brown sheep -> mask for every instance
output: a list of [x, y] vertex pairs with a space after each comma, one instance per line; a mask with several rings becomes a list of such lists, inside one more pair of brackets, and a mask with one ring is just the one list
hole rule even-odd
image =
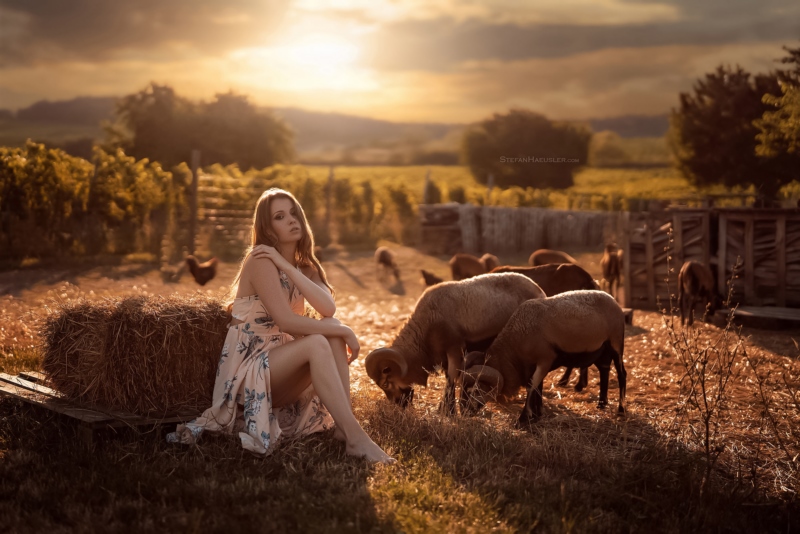
[[487, 273], [484, 263], [478, 258], [470, 254], [458, 253], [453, 256], [449, 262], [453, 280], [456, 281], [462, 280]]
[[693, 325], [695, 307], [698, 302], [705, 303], [711, 315], [715, 313], [718, 299], [714, 277], [710, 269], [698, 261], [691, 260], [685, 262], [681, 268], [678, 278], [678, 301], [680, 309], [681, 324], [683, 325], [685, 320], [685, 314], [688, 315], [688, 326]]
[[542, 299], [529, 300], [520, 305], [486, 352], [472, 352], [467, 355], [462, 390], [462, 413], [473, 413], [480, 409], [488, 399], [507, 399], [516, 395], [521, 386], [529, 387], [527, 399], [518, 421], [518, 426], [525, 427], [540, 417], [542, 408], [542, 383], [546, 374], [558, 367], [567, 365], [576, 367], [597, 366], [600, 372], [600, 395], [598, 407], [603, 408], [608, 404], [609, 365], [615, 365], [619, 387], [618, 413], [625, 413], [626, 373], [623, 362], [624, 342], [624, 317], [621, 309], [614, 299], [602, 291], [573, 291]]
[[427, 385], [428, 375], [440, 367], [447, 373], [447, 384], [441, 406], [442, 410], [453, 414], [455, 410], [455, 388], [463, 369], [463, 352], [467, 344], [484, 341], [497, 335], [520, 304], [531, 299], [545, 299], [544, 292], [527, 277], [514, 273], [487, 274], [460, 281], [448, 281], [426, 289], [416, 304], [413, 313], [389, 347], [376, 349], [367, 356], [364, 363], [368, 375], [385, 393], [388, 399], [403, 407], [413, 399], [413, 384]]
[[378, 247], [375, 252], [374, 257], [376, 264], [376, 277], [380, 278], [381, 274], [388, 270], [392, 271], [397, 282], [400, 282], [400, 272], [396, 262], [395, 255], [390, 249], [384, 246]]
[[529, 265], [533, 266], [537, 266], [549, 264], [560, 264], [565, 263], [578, 264], [577, 260], [564, 252], [547, 249], [540, 249], [533, 252], [529, 258]]
[[487, 253], [480, 258], [481, 262], [484, 266], [486, 273], [490, 272], [494, 269], [500, 265], [499, 259], [494, 255]]
[[621, 271], [621, 264], [619, 251], [616, 243], [610, 243], [606, 245], [604, 254], [601, 260], [601, 267], [603, 275], [603, 289], [616, 298], [619, 291], [619, 287]]

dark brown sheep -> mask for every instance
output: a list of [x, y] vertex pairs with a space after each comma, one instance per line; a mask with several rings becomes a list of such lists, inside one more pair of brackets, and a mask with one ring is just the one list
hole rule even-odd
[[714, 277], [710, 269], [700, 262], [692, 260], [685, 262], [681, 268], [678, 278], [678, 300], [680, 311], [681, 324], [684, 324], [687, 314], [689, 327], [693, 324], [695, 307], [698, 302], [704, 303], [704, 307], [708, 306], [710, 315], [713, 315], [716, 309], [718, 299]]
[[537, 266], [549, 264], [561, 264], [563, 263], [578, 264], [577, 260], [566, 253], [561, 251], [546, 249], [540, 249], [533, 252], [529, 258], [529, 265], [533, 266]]

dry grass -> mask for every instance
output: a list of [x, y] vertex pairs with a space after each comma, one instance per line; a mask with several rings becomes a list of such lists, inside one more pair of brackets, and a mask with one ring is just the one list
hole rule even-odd
[[[270, 458], [256, 458], [242, 450], [235, 438], [208, 436], [196, 447], [169, 446], [160, 431], [102, 435], [92, 450], [82, 446], [70, 421], [10, 400], [0, 400], [0, 531], [208, 531], [483, 532], [487, 531], [592, 532], [644, 531], [649, 532], [790, 532], [798, 519], [796, 467], [794, 463], [800, 425], [796, 334], [741, 330], [748, 357], [736, 359], [737, 378], [730, 383], [728, 401], [720, 412], [719, 438], [725, 445], [710, 473], [702, 443], [691, 437], [680, 415], [680, 382], [686, 371], [670, 342], [670, 326], [660, 313], [635, 311], [634, 326], [626, 327], [626, 366], [628, 370], [628, 414], [623, 418], [597, 408], [597, 373], [591, 370], [589, 387], [581, 393], [556, 386], [553, 375], [545, 380], [544, 416], [531, 433], [512, 429], [522, 405], [490, 405], [475, 418], [446, 418], [435, 413], [445, 381], [438, 375], [416, 396], [414, 408], [402, 411], [384, 401], [382, 392], [369, 381], [359, 360], [352, 367], [354, 410], [369, 434], [400, 460], [395, 467], [372, 466], [345, 455], [344, 447], [327, 433], [283, 444]], [[402, 248], [397, 252], [406, 291], [399, 296], [373, 280], [372, 255], [342, 257], [325, 267], [337, 288], [339, 316], [359, 333], [363, 353], [393, 338], [418, 293], [416, 268], [446, 269], [445, 262]], [[719, 327], [698, 322], [693, 330], [672, 329], [703, 348], [724, 334]], [[0, 361], [0, 370], [18, 369], [36, 361], [35, 355], [12, 351]], [[611, 397], [617, 392], [612, 372]]]

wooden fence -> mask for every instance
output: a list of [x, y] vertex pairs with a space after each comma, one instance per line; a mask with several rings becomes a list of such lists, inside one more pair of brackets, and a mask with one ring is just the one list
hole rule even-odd
[[726, 285], [738, 260], [742, 263], [737, 269], [737, 278], [733, 281], [734, 301], [754, 305], [770, 305], [800, 307], [800, 209], [771, 209], [761, 210], [719, 209], [718, 289], [724, 295], [727, 290]]
[[529, 252], [541, 248], [584, 248], [601, 247], [608, 240], [615, 239], [621, 232], [622, 213], [616, 212], [600, 212], [557, 210], [542, 208], [513, 208], [478, 206], [466, 204], [448, 203], [450, 204], [419, 205], [421, 247], [429, 253], [440, 254], [453, 254], [457, 252], [480, 254], [487, 252], [495, 254]]
[[655, 308], [660, 303], [661, 307], [669, 307], [670, 296], [677, 294], [677, 276], [683, 261], [696, 260], [708, 265], [711, 260], [712, 241], [711, 224], [711, 209], [674, 209], [660, 212], [644, 213], [625, 213], [623, 225], [626, 230], [622, 233], [623, 269], [622, 275], [623, 291], [623, 306], [635, 308]]

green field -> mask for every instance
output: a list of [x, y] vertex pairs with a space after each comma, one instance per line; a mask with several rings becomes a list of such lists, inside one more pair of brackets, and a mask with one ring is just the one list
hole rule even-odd
[[56, 123], [48, 123], [21, 121], [0, 121], [0, 146], [16, 147], [24, 145], [28, 138], [38, 142], [45, 142], [53, 144], [61, 144], [83, 138], [91, 138], [99, 141], [103, 136], [103, 131], [100, 125], [83, 125]]

